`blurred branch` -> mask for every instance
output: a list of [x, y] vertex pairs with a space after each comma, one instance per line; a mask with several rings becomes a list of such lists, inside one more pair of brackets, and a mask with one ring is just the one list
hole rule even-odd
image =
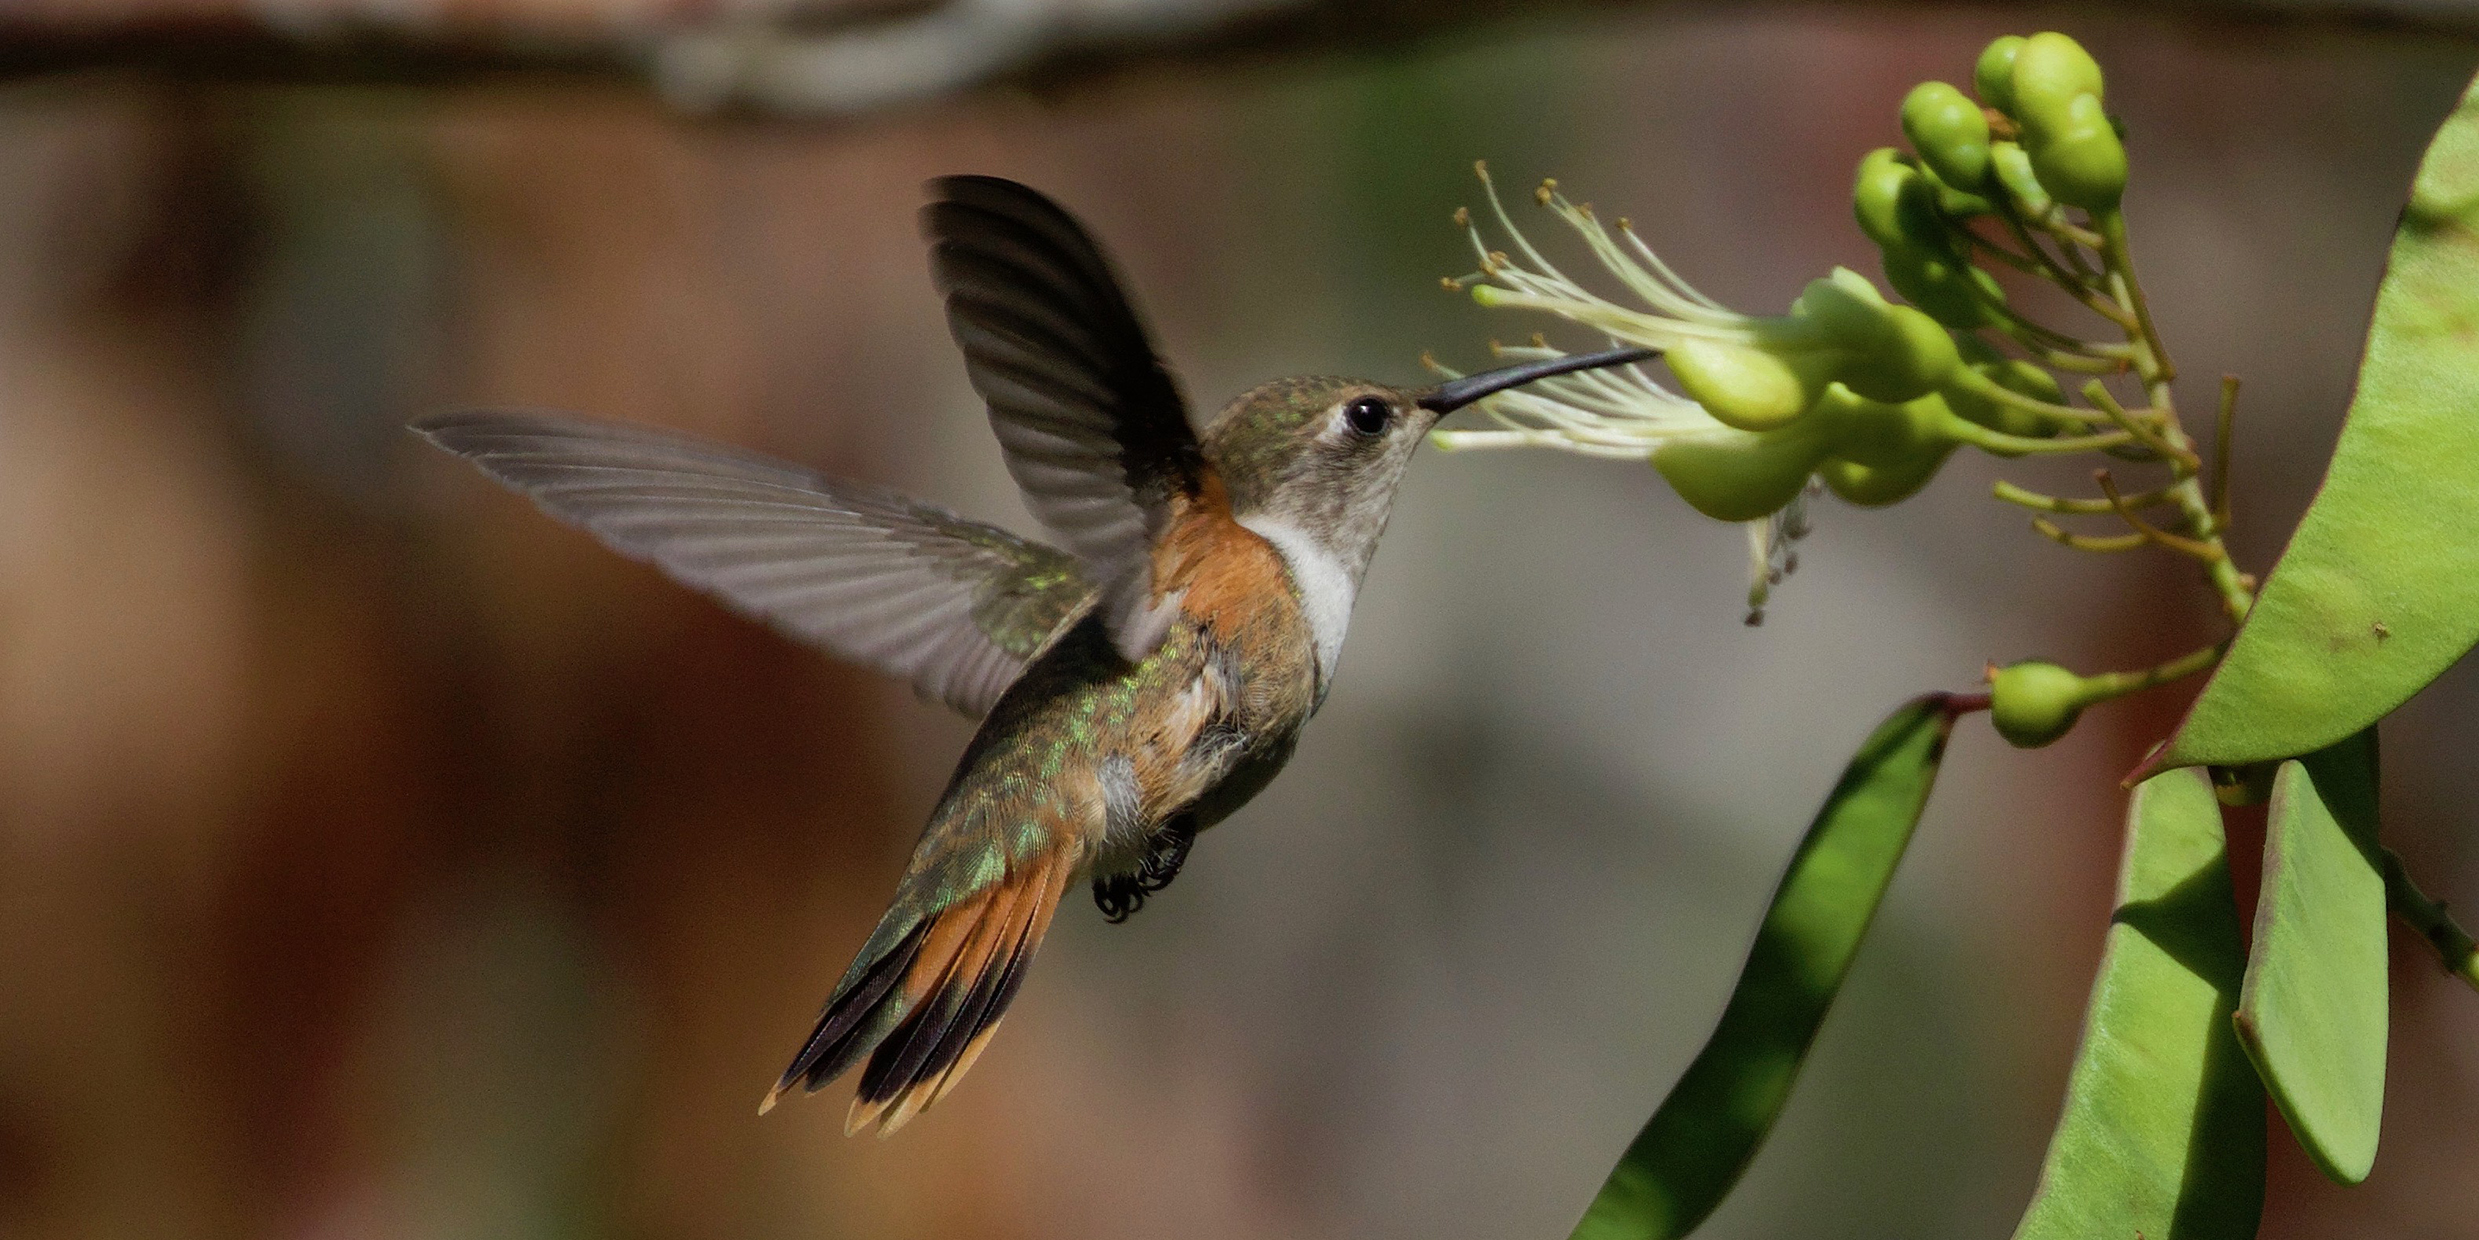
[[2443, 904], [2428, 897], [2410, 880], [2401, 857], [2388, 848], [2381, 854], [2390, 910], [2418, 932], [2435, 949], [2448, 973], [2479, 989], [2479, 944], [2449, 916]]
[[[196, 82], [448, 86], [512, 78], [572, 77], [642, 84], [684, 110], [796, 117], [841, 117], [999, 81], [1053, 86], [1146, 63], [1219, 61], [1320, 49], [1380, 49], [1488, 23], [1654, 4], [1652, 0], [1050, 0], [954, 0], [899, 8], [787, 9], [690, 25], [525, 22], [524, 4], [511, 5], [494, 25], [465, 18], [425, 25], [385, 5], [358, 10], [347, 0], [334, 7], [244, 5], [217, 17], [193, 8], [94, 14], [35, 9], [0, 18], [0, 82], [116, 70]], [[2335, 4], [2197, 0], [2161, 5], [2120, 1], [2116, 8], [2206, 24], [2319, 32], [2345, 29], [2479, 39], [2479, 11], [2396, 0]]]
[[176, 79], [241, 83], [451, 85], [517, 75], [643, 77], [651, 41], [425, 32], [403, 26], [333, 25], [314, 30], [286, 29], [239, 20], [187, 18], [109, 25], [0, 18], [0, 82], [90, 72], [128, 71]]

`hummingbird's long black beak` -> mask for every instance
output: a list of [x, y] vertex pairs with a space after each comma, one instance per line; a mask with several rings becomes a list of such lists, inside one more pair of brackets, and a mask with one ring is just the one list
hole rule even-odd
[[1490, 395], [1543, 378], [1579, 371], [1650, 360], [1661, 355], [1658, 349], [1631, 347], [1527, 362], [1456, 378], [1426, 390], [1416, 397], [1417, 405], [1444, 415]]

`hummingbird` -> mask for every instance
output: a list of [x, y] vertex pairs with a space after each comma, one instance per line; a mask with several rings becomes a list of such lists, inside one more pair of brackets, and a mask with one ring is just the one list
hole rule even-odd
[[1014, 997], [1070, 885], [1085, 882], [1106, 919], [1121, 922], [1177, 876], [1197, 836], [1253, 798], [1284, 766], [1331, 685], [1356, 596], [1414, 449], [1443, 414], [1538, 377], [1650, 359], [1644, 348], [1557, 357], [1410, 388], [1336, 376], [1280, 378], [1245, 391], [1198, 429], [1105, 252], [1067, 210], [1024, 184], [982, 175], [935, 179], [920, 219], [951, 332], [1027, 507], [1058, 541], [1053, 547], [879, 488], [829, 478], [795, 464], [659, 431], [541, 412], [479, 409], [422, 418], [411, 429], [617, 550], [825, 651], [901, 678], [980, 723], [932, 812], [888, 909], [833, 989], [807, 1039], [759, 1108], [762, 1114], [795, 1085], [814, 1092], [866, 1059], [844, 1130], [891, 1133], [954, 1087], [979, 1056]]

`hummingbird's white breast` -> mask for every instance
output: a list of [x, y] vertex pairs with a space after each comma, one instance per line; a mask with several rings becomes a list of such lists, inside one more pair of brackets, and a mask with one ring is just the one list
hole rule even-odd
[[1359, 583], [1358, 574], [1325, 544], [1282, 515], [1258, 511], [1238, 518], [1238, 524], [1265, 539], [1279, 553], [1298, 595], [1302, 611], [1312, 631], [1316, 662], [1316, 679], [1320, 700], [1330, 681], [1345, 638]]

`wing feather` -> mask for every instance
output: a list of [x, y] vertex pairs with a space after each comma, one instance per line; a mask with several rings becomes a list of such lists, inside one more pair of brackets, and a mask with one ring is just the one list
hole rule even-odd
[[532, 499], [553, 516], [587, 530], [623, 554], [654, 563], [678, 580], [830, 652], [910, 681], [918, 691], [972, 715], [984, 714], [1033, 654], [1091, 604], [1094, 591], [1075, 557], [892, 493], [825, 478], [802, 467], [667, 433], [552, 414], [482, 410], [423, 419], [413, 429]]
[[1025, 185], [990, 177], [946, 177], [931, 183], [935, 200], [922, 211], [936, 282], [946, 298], [950, 326], [1029, 509], [1083, 562], [1102, 593], [1101, 614], [1121, 655], [1134, 660], [1149, 652], [1161, 634], [1149, 551], [1166, 526], [1175, 498], [1199, 493], [1206, 468], [1178, 390], [1099, 246], [1065, 210]]

